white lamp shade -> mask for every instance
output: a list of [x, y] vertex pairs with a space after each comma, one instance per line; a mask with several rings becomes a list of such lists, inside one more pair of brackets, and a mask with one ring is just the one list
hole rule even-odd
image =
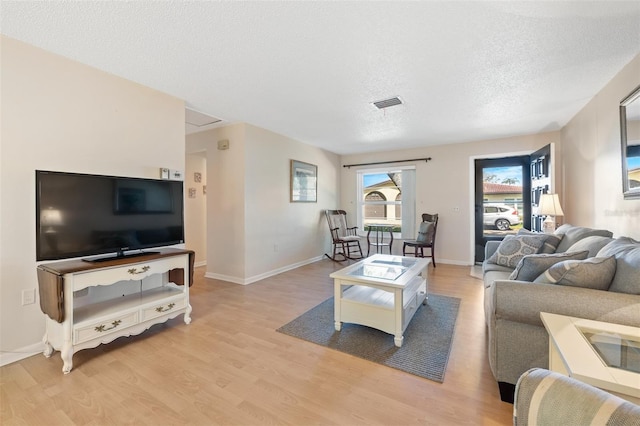
[[564, 214], [560, 204], [559, 199], [557, 194], [542, 194], [538, 205], [537, 214], [543, 216], [563, 216]]

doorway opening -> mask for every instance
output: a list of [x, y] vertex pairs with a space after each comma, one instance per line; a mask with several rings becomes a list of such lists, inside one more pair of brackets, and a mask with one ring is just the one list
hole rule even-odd
[[185, 233], [185, 248], [194, 251], [196, 255], [195, 262], [196, 267], [206, 265], [207, 253], [207, 175], [207, 155], [206, 151], [199, 152], [187, 153], [185, 161], [185, 206], [184, 211]]
[[530, 229], [531, 217], [531, 206], [530, 155], [489, 159], [477, 159], [474, 164], [475, 172], [475, 262], [480, 264], [484, 259], [484, 248], [488, 240], [502, 240], [506, 235], [515, 234], [522, 228]]

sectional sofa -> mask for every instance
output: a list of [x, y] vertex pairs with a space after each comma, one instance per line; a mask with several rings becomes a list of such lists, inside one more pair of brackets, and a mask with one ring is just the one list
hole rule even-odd
[[531, 368], [548, 368], [548, 336], [539, 314], [544, 312], [640, 327], [640, 242], [626, 237], [615, 238], [608, 230], [579, 227], [566, 224], [557, 229], [554, 234], [539, 234], [523, 230], [517, 235], [506, 237], [502, 242], [490, 241], [486, 246], [483, 267], [485, 320], [488, 328], [488, 348], [490, 367], [499, 386], [502, 400], [512, 402], [516, 382], [523, 373]]

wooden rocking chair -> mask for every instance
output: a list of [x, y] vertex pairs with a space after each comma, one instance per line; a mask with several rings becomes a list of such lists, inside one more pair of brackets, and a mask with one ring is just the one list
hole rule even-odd
[[333, 246], [333, 255], [325, 254], [329, 259], [338, 262], [342, 262], [348, 259], [355, 260], [364, 258], [360, 243], [361, 237], [357, 235], [357, 227], [347, 227], [346, 212], [343, 210], [326, 210], [325, 214], [332, 238]]

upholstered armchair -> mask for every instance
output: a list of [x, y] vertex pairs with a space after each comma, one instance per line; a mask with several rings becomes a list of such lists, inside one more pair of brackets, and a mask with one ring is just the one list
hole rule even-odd
[[560, 425], [601, 425], [636, 426], [640, 425], [640, 406], [625, 400], [605, 391], [561, 374], [540, 368], [533, 368], [521, 375], [516, 385], [514, 408], [514, 426], [522, 426], [547, 425], [551, 426]]

